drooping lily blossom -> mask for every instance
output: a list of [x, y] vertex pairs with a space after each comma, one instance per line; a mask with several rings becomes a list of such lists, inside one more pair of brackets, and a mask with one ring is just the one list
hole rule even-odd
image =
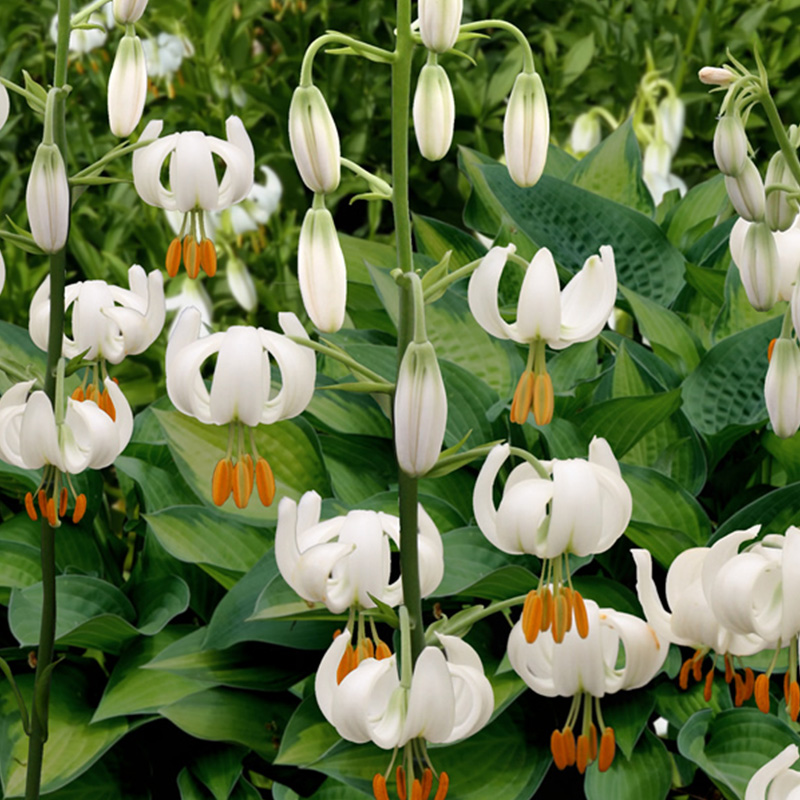
[[796, 744], [790, 744], [776, 756], [761, 767], [753, 776], [748, 783], [744, 800], [793, 800], [800, 795], [800, 772], [790, 769], [800, 756], [800, 752]]
[[[271, 505], [275, 491], [274, 477], [268, 462], [258, 454], [252, 432], [250, 438], [252, 455], [244, 444], [244, 429], [291, 418], [303, 412], [313, 396], [316, 369], [314, 351], [292, 341], [289, 336], [307, 338], [304, 328], [293, 313], [279, 313], [279, 323], [285, 335], [255, 327], [233, 326], [223, 333], [215, 333], [200, 339], [201, 313], [197, 308], [189, 307], [182, 312], [169, 341], [166, 356], [166, 378], [169, 397], [178, 410], [207, 424], [228, 425], [230, 431], [228, 451], [216, 466], [212, 480], [212, 499], [221, 506], [232, 494], [237, 507], [246, 507], [255, 484], [262, 504]], [[207, 389], [201, 372], [204, 362], [215, 353], [217, 358], [211, 390]], [[270, 359], [277, 363], [281, 376], [281, 389], [274, 395], [271, 388]]]

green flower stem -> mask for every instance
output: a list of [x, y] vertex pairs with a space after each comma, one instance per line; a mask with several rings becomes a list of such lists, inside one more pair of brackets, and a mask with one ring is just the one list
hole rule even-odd
[[414, 309], [413, 311], [414, 315], [413, 340], [417, 344], [423, 344], [428, 341], [425, 318], [425, 309], [424, 294], [420, 277], [415, 272], [407, 273], [411, 283], [412, 294]]
[[485, 607], [478, 605], [460, 612], [448, 619], [432, 624], [426, 634], [426, 643], [434, 646], [437, 642], [435, 634], [462, 636], [466, 634], [477, 622], [494, 614], [524, 603], [528, 595], [520, 595], [504, 600], [494, 602]]
[[510, 447], [510, 455], [516, 456], [524, 460], [531, 465], [540, 477], [546, 480], [551, 480], [551, 477], [539, 460], [529, 452], [515, 447]]
[[782, 122], [776, 105], [770, 93], [766, 80], [762, 80], [762, 91], [759, 98], [763, 106], [772, 129], [781, 150], [786, 160], [787, 165], [796, 181], [800, 184], [800, 163], [796, 149], [792, 146], [785, 128]]
[[444, 290], [454, 283], [466, 277], [470, 276], [483, 260], [483, 256], [455, 270], [437, 281], [426, 288], [424, 293], [426, 301], [431, 297], [437, 296]]
[[320, 49], [330, 44], [339, 44], [353, 49], [356, 53], [370, 57], [386, 63], [391, 63], [394, 59], [394, 54], [379, 47], [363, 42], [341, 33], [335, 32], [330, 32], [319, 37], [312, 42], [306, 50], [301, 68], [300, 81], [300, 87], [310, 87], [313, 83], [312, 75], [314, 58]]
[[385, 385], [389, 383], [383, 377], [362, 365], [357, 361], [343, 351], [328, 344], [313, 341], [304, 337], [292, 337], [288, 337], [297, 344], [304, 346], [338, 361], [359, 375], [376, 384]]
[[45, 110], [45, 104], [40, 96], [18, 85], [12, 81], [4, 78], [0, 78], [0, 83], [7, 89], [23, 97], [31, 106], [35, 110], [43, 114]]
[[94, 1], [70, 17], [70, 25], [74, 27], [89, 19], [92, 14], [104, 6], [108, 0], [94, 0]]
[[133, 144], [122, 144], [116, 146], [100, 159], [89, 166], [79, 171], [70, 179], [70, 183], [76, 183], [81, 181], [86, 178], [95, 177], [109, 163], [118, 158], [123, 157], [136, 150], [148, 145], [154, 141], [154, 139], [141, 140]]
[[514, 36], [523, 48], [524, 60], [523, 68], [526, 73], [531, 74], [535, 73], [535, 69], [533, 53], [530, 45], [524, 33], [516, 26], [502, 19], [487, 19], [473, 22], [460, 26], [460, 32], [469, 32], [492, 28], [500, 29], [510, 33]]
[[[412, 58], [414, 46], [411, 28], [411, 0], [397, 0], [397, 40], [392, 62], [392, 152], [393, 206], [398, 268], [404, 275], [413, 271], [413, 259], [410, 210], [408, 193], [409, 181], [408, 156]], [[418, 558], [418, 481], [398, 469], [399, 516], [400, 522], [400, 562], [404, 603], [409, 616], [412, 667], [425, 645]], [[414, 328], [414, 311], [412, 281], [402, 281], [400, 285], [397, 356], [398, 371], [407, 346], [412, 340]]]
[[365, 180], [373, 190], [385, 195], [387, 199], [391, 199], [392, 191], [392, 187], [385, 181], [349, 159], [342, 157], [340, 160], [341, 165]]

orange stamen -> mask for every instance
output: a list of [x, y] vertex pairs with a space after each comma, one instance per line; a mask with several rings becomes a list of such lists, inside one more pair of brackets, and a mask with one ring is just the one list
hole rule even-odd
[[258, 457], [255, 468], [255, 480], [260, 501], [265, 506], [270, 506], [274, 500], [276, 489], [275, 478], [268, 462], [262, 457]]
[[582, 734], [578, 737], [577, 748], [577, 755], [576, 762], [577, 768], [580, 774], [584, 774], [589, 760], [589, 751], [590, 747], [588, 737]]
[[375, 656], [376, 660], [382, 660], [391, 657], [392, 654], [390, 648], [383, 641], [379, 640], [375, 650]]
[[534, 417], [537, 425], [546, 425], [550, 423], [552, 419], [554, 410], [554, 394], [552, 382], [549, 374], [545, 373], [536, 376], [533, 392], [533, 407]]
[[431, 769], [426, 767], [423, 773], [422, 784], [422, 800], [428, 800], [432, 787], [433, 776]]
[[562, 643], [566, 630], [566, 624], [568, 611], [566, 598], [563, 592], [559, 592], [554, 599], [553, 606], [553, 616], [552, 635], [555, 642]]
[[565, 600], [566, 604], [566, 625], [565, 629], [567, 632], [571, 630], [572, 626], [573, 606], [572, 590], [568, 587], [562, 587], [561, 593]]
[[706, 676], [703, 694], [705, 702], [709, 702], [712, 694], [712, 687], [714, 675], [714, 668], [713, 665], [708, 672]]
[[83, 402], [85, 398], [84, 389], [80, 386], [75, 389], [70, 397], [78, 402]]
[[755, 679], [753, 671], [749, 666], [745, 670], [745, 675], [744, 688], [743, 701], [747, 701], [752, 697], [754, 690], [754, 685]]
[[590, 760], [594, 762], [597, 758], [598, 752], [598, 742], [597, 729], [593, 721], [590, 725], [590, 732], [589, 736], [590, 744]]
[[411, 796], [411, 800], [422, 800], [422, 787], [419, 779], [414, 779], [412, 786]]
[[184, 237], [183, 246], [183, 262], [188, 275], [191, 279], [195, 279], [199, 272], [199, 255], [197, 243], [193, 235], [188, 235]]
[[406, 800], [407, 796], [406, 783], [406, 776], [404, 768], [402, 766], [398, 766], [396, 770], [396, 787], [399, 800]]
[[551, 736], [551, 751], [555, 765], [558, 769], [562, 771], [568, 766], [567, 755], [565, 749], [564, 737], [560, 731], [554, 730]]
[[47, 515], [48, 522], [51, 527], [56, 527], [58, 523], [58, 519], [56, 513], [55, 501], [54, 498], [50, 498], [47, 502]]
[[32, 521], [37, 521], [38, 517], [36, 513], [33, 500], [33, 496], [31, 492], [27, 492], [25, 496], [24, 500], [26, 511], [28, 515]]
[[702, 665], [705, 657], [699, 649], [695, 653], [693, 658], [692, 669], [694, 679], [698, 682], [702, 680]]
[[775, 344], [776, 344], [777, 339], [773, 338], [770, 342], [768, 346], [768, 361], [771, 361], [772, 356]]
[[217, 270], [217, 257], [214, 243], [209, 239], [205, 239], [200, 242], [199, 251], [199, 262], [201, 267], [208, 277], [214, 277]]
[[738, 674], [734, 674], [734, 678], [735, 696], [734, 701], [736, 708], [742, 705], [744, 697], [744, 682]]
[[87, 503], [86, 496], [81, 493], [76, 499], [72, 520], [76, 525], [83, 517], [87, 507]]
[[438, 788], [434, 800], [445, 800], [449, 786], [449, 777], [446, 772], [442, 771], [439, 776]]
[[574, 765], [576, 761], [576, 749], [575, 738], [571, 727], [565, 725], [562, 734], [567, 763], [568, 767]]
[[800, 713], [800, 686], [797, 681], [792, 681], [790, 685], [789, 692], [788, 712], [790, 717], [793, 722], [796, 722]]
[[382, 774], [376, 774], [373, 779], [373, 793], [376, 800], [389, 800], [385, 779]]
[[687, 690], [688, 686], [688, 679], [689, 673], [692, 667], [692, 659], [687, 659], [683, 664], [680, 671], [679, 678], [679, 685], [682, 690]]
[[348, 643], [347, 647], [340, 661], [337, 671], [337, 685], [340, 684], [347, 675], [354, 667], [353, 660], [354, 662], [355, 656], [354, 651], [351, 643]]
[[526, 370], [521, 376], [518, 382], [512, 402], [510, 417], [510, 422], [523, 425], [526, 421], [530, 412], [532, 401], [534, 380], [534, 376], [532, 372]]
[[68, 497], [66, 487], [62, 487], [59, 498], [59, 503], [58, 516], [62, 517], [66, 514]]
[[226, 502], [232, 490], [233, 478], [233, 468], [229, 458], [224, 458], [219, 461], [215, 468], [212, 479], [212, 499], [216, 506], [221, 506]]
[[253, 488], [252, 477], [252, 472], [247, 469], [246, 459], [239, 460], [233, 468], [232, 479], [232, 491], [235, 503], [238, 508], [243, 508], [247, 506]]
[[579, 592], [574, 591], [572, 596], [573, 606], [573, 611], [576, 627], [580, 637], [585, 639], [588, 635], [589, 631], [588, 618], [583, 598]]
[[734, 676], [734, 672], [731, 660], [728, 654], [725, 654], [724, 658], [725, 672], [725, 680], [728, 685], [732, 681]]
[[770, 704], [769, 687], [769, 679], [765, 673], [761, 673], [755, 680], [754, 687], [754, 693], [757, 707], [764, 713], [769, 713]]
[[536, 590], [531, 590], [527, 596], [523, 607], [522, 620], [522, 628], [525, 638], [528, 643], [533, 643], [539, 635], [542, 618], [543, 605], [541, 598]]
[[547, 630], [551, 625], [553, 621], [553, 596], [548, 586], [547, 588], [540, 592], [542, 600], [542, 621], [539, 629], [543, 632]]
[[603, 732], [601, 739], [599, 751], [598, 768], [600, 772], [604, 772], [608, 770], [613, 761], [615, 753], [615, 738], [613, 728], [607, 727]]
[[177, 275], [181, 261], [181, 240], [176, 236], [171, 242], [168, 248], [166, 256], [166, 269], [169, 277], [174, 277]]
[[116, 420], [116, 413], [114, 405], [107, 388], [103, 390], [101, 398], [100, 408], [105, 411], [110, 418], [114, 421]]
[[43, 517], [47, 518], [47, 498], [44, 490], [40, 489], [38, 493], [38, 505], [41, 513]]

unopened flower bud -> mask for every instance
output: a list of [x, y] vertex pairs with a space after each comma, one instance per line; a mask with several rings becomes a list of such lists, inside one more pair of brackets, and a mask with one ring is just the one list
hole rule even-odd
[[756, 310], [765, 311], [773, 307], [778, 300], [780, 277], [780, 261], [773, 233], [764, 222], [750, 223], [744, 220], [738, 220], [731, 231], [729, 244], [732, 258], [739, 270], [743, 286], [750, 302]]
[[707, 85], [726, 86], [730, 84], [735, 78], [735, 74], [726, 68], [722, 68], [706, 66], [700, 69], [698, 73], [698, 77], [701, 82]]
[[301, 230], [298, 249], [298, 277], [304, 306], [309, 317], [320, 331], [331, 333], [338, 331], [344, 322], [346, 302], [347, 280], [345, 261], [331, 214], [326, 208], [312, 208], [306, 213]]
[[550, 124], [546, 95], [540, 76], [523, 72], [518, 75], [511, 93], [504, 121], [504, 144], [507, 167], [512, 180], [522, 187], [532, 186], [537, 183], [543, 172], [547, 156]]
[[664, 139], [670, 147], [671, 154], [674, 156], [678, 149], [682, 138], [685, 119], [685, 106], [682, 100], [676, 95], [664, 97], [658, 105], [656, 112]]
[[719, 119], [715, 132], [713, 143], [714, 156], [718, 167], [723, 174], [731, 176], [738, 176], [746, 166], [748, 158], [748, 141], [741, 117], [737, 114], [726, 114]]
[[764, 386], [765, 398], [769, 417], [776, 435], [782, 438], [788, 438], [794, 435], [800, 427], [800, 349], [794, 340], [787, 338], [778, 338], [774, 344]]
[[0, 129], [2, 129], [8, 118], [10, 110], [10, 104], [8, 92], [4, 85], [0, 82]]
[[463, 0], [419, 0], [419, 12], [420, 34], [424, 44], [428, 49], [438, 53], [445, 52], [453, 47], [457, 39], [461, 22]]
[[37, 245], [46, 253], [56, 253], [64, 247], [67, 237], [70, 206], [70, 194], [64, 161], [57, 145], [41, 143], [37, 148], [27, 186], [26, 197], [26, 206], [32, 235]]
[[[794, 199], [790, 199], [784, 191], [773, 191], [766, 195], [765, 219], [772, 231], [786, 231], [791, 227], [798, 213], [798, 202]], [[766, 186], [775, 185], [789, 185], [796, 191], [800, 191], [794, 178], [787, 164], [783, 153], [779, 150], [773, 156], [768, 165], [765, 182]]]
[[145, 57], [141, 41], [137, 35], [125, 35], [120, 41], [110, 75], [108, 86], [108, 112], [110, 129], [115, 136], [126, 137], [132, 133], [140, 122], [147, 92], [147, 74]]
[[147, 6], [148, 0], [113, 0], [113, 11], [116, 21], [121, 24], [131, 24], [137, 22], [143, 14]]
[[765, 209], [765, 194], [764, 185], [757, 167], [752, 160], [747, 159], [744, 168], [738, 176], [725, 176], [725, 185], [729, 198], [737, 213], [743, 218], [749, 221], [760, 221], [764, 219]]
[[307, 187], [316, 193], [331, 193], [338, 187], [340, 179], [340, 142], [335, 123], [323, 95], [317, 87], [313, 86], [299, 87], [294, 92], [289, 111], [289, 132], [292, 151], [300, 175]]
[[570, 147], [573, 153], [577, 155], [588, 152], [598, 145], [601, 140], [601, 125], [597, 115], [590, 112], [586, 112], [581, 114], [576, 118], [571, 131], [570, 138]]
[[416, 138], [421, 154], [428, 160], [435, 161], [444, 157], [451, 145], [453, 135], [455, 111], [453, 94], [447, 74], [439, 64], [426, 64], [421, 71], [414, 96], [413, 115]]
[[405, 473], [413, 477], [423, 475], [434, 466], [439, 456], [445, 432], [447, 417], [447, 399], [438, 362], [433, 345], [427, 341], [421, 343], [411, 342], [407, 347], [399, 369], [395, 393], [394, 414], [397, 459], [400, 466]]

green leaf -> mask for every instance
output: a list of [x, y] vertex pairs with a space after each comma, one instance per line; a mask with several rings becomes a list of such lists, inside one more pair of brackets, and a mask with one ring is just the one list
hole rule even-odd
[[[685, 691], [679, 687], [676, 681], [670, 681], [659, 683], [655, 689], [656, 705], [657, 713], [667, 719], [669, 723], [677, 729], [682, 728], [692, 716], [699, 712], [710, 710], [717, 714], [722, 711], [733, 707], [728, 686], [718, 677], [712, 683], [712, 694], [708, 703], [704, 697], [704, 681], [694, 682], [690, 675], [690, 685]], [[711, 666], [707, 662], [706, 667]]]
[[439, 363], [448, 401], [447, 421], [444, 442], [445, 447], [449, 447], [457, 443], [471, 432], [468, 444], [480, 444], [502, 438], [506, 432], [499, 422], [492, 424], [487, 417], [487, 410], [499, 401], [498, 394], [480, 379], [473, 372], [440, 358]]
[[340, 737], [324, 717], [317, 704], [313, 693], [302, 701], [295, 711], [288, 723], [281, 739], [280, 751], [275, 759], [275, 765], [288, 765], [307, 766], [313, 763], [340, 741]]
[[483, 257], [487, 252], [486, 247], [473, 236], [459, 229], [433, 218], [414, 214], [413, 219], [414, 238], [419, 252], [438, 262], [443, 258], [447, 251], [452, 251], [450, 262], [451, 271]]
[[0, 586], [11, 588], [23, 588], [41, 581], [41, 567], [40, 550], [23, 543], [17, 542], [0, 540]]
[[595, 51], [594, 33], [590, 33], [574, 43], [567, 52], [564, 57], [561, 82], [562, 88], [565, 88], [580, 77], [591, 63], [594, 57]]
[[308, 415], [313, 418], [317, 426], [323, 429], [338, 433], [387, 438], [391, 438], [391, 424], [372, 398], [361, 394], [335, 391], [319, 391], [323, 387], [333, 385], [335, 381], [320, 373], [317, 378], [317, 389], [307, 409]]
[[715, 532], [710, 543], [714, 542], [733, 531], [746, 529], [757, 524], [762, 525], [760, 535], [768, 533], [784, 533], [789, 526], [797, 523], [797, 510], [800, 505], [800, 483], [795, 483], [788, 486], [773, 490], [745, 506], [723, 522]]
[[723, 175], [718, 174], [710, 179], [692, 187], [669, 214], [664, 225], [668, 237], [673, 244], [684, 252], [704, 233], [708, 230], [719, 215], [728, 206], [728, 198]]
[[242, 748], [234, 747], [217, 747], [202, 753], [198, 753], [192, 760], [189, 767], [194, 777], [208, 789], [216, 800], [228, 800], [242, 774], [242, 760], [246, 753]]

